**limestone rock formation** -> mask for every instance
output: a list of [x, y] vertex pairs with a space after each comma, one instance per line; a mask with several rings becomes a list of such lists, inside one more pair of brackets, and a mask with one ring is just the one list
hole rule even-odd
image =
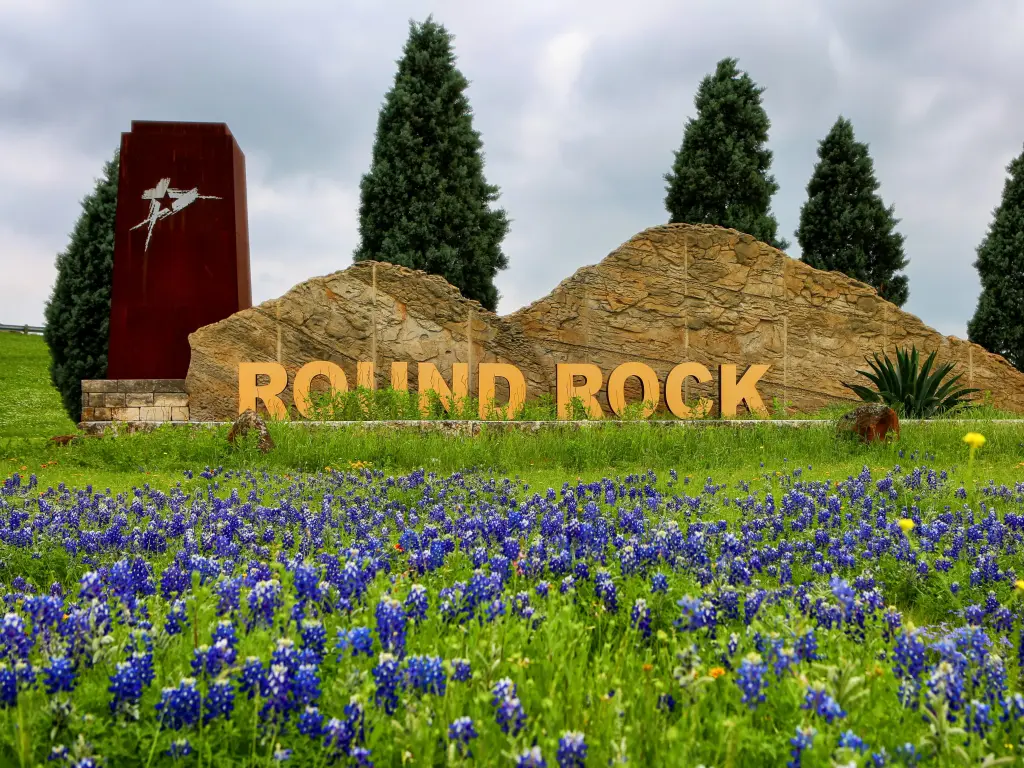
[[[299, 284], [279, 299], [271, 300], [199, 329], [189, 336], [192, 353], [186, 384], [190, 395], [191, 421], [233, 421], [238, 414], [238, 363], [280, 361], [289, 375], [289, 385], [282, 398], [291, 411], [291, 383], [297, 370], [308, 361], [324, 360], [340, 364], [351, 388], [356, 384], [356, 363], [374, 361], [376, 387], [389, 387], [392, 362], [409, 362], [408, 379], [410, 391], [418, 389], [417, 362], [433, 363], [450, 384], [453, 363], [469, 363], [471, 393], [476, 393], [476, 366], [482, 362], [513, 362], [524, 374], [529, 394], [554, 390], [554, 371], [545, 369], [536, 358], [532, 344], [518, 328], [463, 296], [441, 277], [384, 263], [360, 262], [344, 270]], [[313, 381], [313, 390], [324, 387], [322, 377]], [[498, 386], [497, 398], [508, 397]]]
[[[765, 405], [784, 401], [790, 410], [809, 411], [837, 401], [855, 401], [841, 383], [856, 381], [868, 355], [914, 344], [923, 352], [937, 351], [937, 359], [954, 361], [965, 385], [990, 393], [995, 406], [1024, 413], [1024, 376], [1004, 359], [966, 341], [942, 335], [880, 297], [870, 287], [839, 273], [819, 271], [737, 231], [706, 225], [669, 224], [648, 229], [629, 240], [596, 265], [584, 267], [558, 285], [547, 297], [502, 318], [467, 300], [441, 278], [382, 263], [363, 262], [336, 273], [304, 282], [282, 296], [195, 331], [190, 337], [192, 356], [187, 380], [192, 420], [232, 421], [238, 414], [238, 362], [279, 360], [292, 375], [306, 361], [329, 360], [340, 364], [354, 385], [356, 361], [376, 361], [376, 386], [388, 386], [391, 361], [409, 361], [409, 388], [416, 388], [416, 362], [434, 362], [448, 382], [454, 361], [471, 363], [470, 394], [476, 394], [475, 366], [481, 362], [511, 362], [524, 372], [530, 397], [554, 392], [557, 362], [597, 363], [606, 378], [621, 361], [645, 362], [658, 373], [662, 388], [670, 368], [683, 361], [702, 362], [716, 377], [704, 385], [687, 379], [684, 396], [688, 402], [715, 397], [718, 363], [761, 364], [772, 365], [757, 386]], [[639, 383], [634, 377], [627, 382], [627, 400], [639, 398]], [[606, 413], [611, 413], [604, 391], [598, 396]]]

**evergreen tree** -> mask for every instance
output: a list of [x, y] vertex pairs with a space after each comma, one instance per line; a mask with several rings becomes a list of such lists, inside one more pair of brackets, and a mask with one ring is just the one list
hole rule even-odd
[[82, 201], [82, 212], [71, 235], [69, 245], [56, 259], [57, 274], [52, 294], [45, 308], [46, 324], [44, 338], [51, 352], [50, 374], [52, 383], [60, 393], [66, 413], [77, 423], [81, 420], [81, 380], [106, 378], [107, 362], [119, 162], [119, 156], [116, 152], [113, 159], [105, 164], [103, 177], [97, 181], [94, 191]]
[[909, 294], [908, 278], [898, 272], [906, 267], [903, 235], [895, 231], [894, 206], [886, 207], [877, 193], [879, 187], [867, 144], [856, 141], [851, 122], [840, 116], [824, 139], [819, 143], [817, 163], [807, 187], [808, 198], [800, 213], [799, 228], [794, 232], [802, 250], [801, 260], [818, 269], [838, 271], [874, 287], [882, 297], [898, 306], [904, 306]]
[[362, 177], [359, 222], [361, 241], [353, 260], [376, 259], [441, 275], [465, 296], [478, 301], [488, 309], [495, 310], [499, 296], [493, 282], [498, 270], [508, 267], [500, 246], [510, 226], [504, 209], [491, 210], [489, 204], [497, 200], [499, 189], [485, 182], [480, 134], [473, 128], [471, 108], [464, 92], [469, 83], [456, 67], [451, 34], [429, 17], [423, 24], [410, 23], [410, 34], [393, 84], [380, 111], [370, 171]]
[[975, 314], [968, 324], [968, 338], [990, 351], [1001, 355], [1019, 370], [1024, 371], [1024, 152], [1007, 166], [1009, 176], [1005, 182], [1001, 203], [994, 213], [994, 217], [987, 234], [977, 250], [977, 259], [974, 264], [979, 273], [982, 289]]
[[697, 116], [688, 120], [680, 150], [676, 152], [672, 171], [663, 177], [668, 183], [665, 203], [672, 223], [708, 223], [736, 229], [782, 250], [788, 249], [789, 243], [777, 237], [777, 221], [770, 211], [771, 198], [779, 188], [769, 170], [773, 154], [766, 147], [770, 122], [762, 105], [761, 95], [764, 91], [744, 72], [738, 71], [736, 58], [726, 58], [718, 63], [715, 72], [702, 80], [695, 99]]

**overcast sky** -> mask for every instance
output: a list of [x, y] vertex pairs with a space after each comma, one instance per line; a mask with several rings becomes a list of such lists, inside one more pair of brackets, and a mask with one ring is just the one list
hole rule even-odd
[[840, 113], [851, 119], [858, 139], [869, 143], [885, 202], [894, 204], [910, 262], [910, 311], [944, 333], [963, 336], [980, 287], [972, 264], [1004, 185], [1005, 167], [1024, 147], [1024, 7], [1020, 0], [883, 0], [742, 2], [659, 0], [524, 0], [513, 2], [377, 0], [182, 0], [152, 3], [135, 0], [0, 0], [0, 323], [40, 324], [55, 274], [53, 266], [96, 179], [133, 119], [227, 122], [246, 156], [254, 303], [278, 296], [298, 282], [348, 266], [357, 243], [358, 183], [368, 166], [379, 106], [391, 84], [410, 21], [432, 14], [454, 34], [459, 67], [471, 83], [469, 96], [485, 146], [487, 179], [502, 189], [500, 202], [513, 220], [504, 248], [511, 266], [498, 277], [503, 315], [539, 298], [580, 266], [597, 262], [639, 230], [666, 222], [663, 175], [672, 164], [700, 79], [729, 55], [763, 87], [779, 191], [772, 206], [794, 257], [800, 252], [793, 236], [819, 142]]

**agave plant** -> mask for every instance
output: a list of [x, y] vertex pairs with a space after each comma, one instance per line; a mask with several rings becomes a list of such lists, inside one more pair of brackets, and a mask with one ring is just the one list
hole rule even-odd
[[872, 371], [861, 370], [857, 372], [872, 382], [874, 388], [858, 384], [842, 383], [866, 402], [881, 402], [891, 407], [906, 418], [929, 418], [971, 404], [969, 396], [981, 390], [969, 388], [955, 388], [963, 373], [947, 378], [954, 367], [954, 363], [945, 363], [932, 370], [936, 353], [932, 352], [921, 366], [918, 351], [915, 346], [910, 351], [897, 349], [895, 365], [888, 355], [880, 356], [876, 353], [867, 361]]

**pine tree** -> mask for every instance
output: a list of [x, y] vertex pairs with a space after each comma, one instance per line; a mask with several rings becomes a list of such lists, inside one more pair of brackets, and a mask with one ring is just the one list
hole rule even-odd
[[715, 72], [702, 80], [695, 99], [697, 116], [688, 120], [680, 150], [676, 152], [672, 171], [663, 177], [668, 183], [665, 203], [672, 223], [707, 223], [740, 230], [783, 251], [790, 243], [777, 237], [778, 224], [770, 209], [771, 198], [779, 188], [769, 170], [773, 154], [766, 147], [770, 123], [760, 98], [765, 88], [757, 86], [747, 73], [738, 71], [736, 58], [726, 58], [718, 63]]
[[66, 412], [75, 423], [81, 421], [81, 381], [106, 377], [119, 163], [119, 154], [115, 153], [113, 159], [105, 164], [102, 178], [97, 181], [93, 192], [82, 201], [82, 212], [71, 235], [69, 245], [56, 259], [57, 274], [52, 294], [45, 308], [45, 339], [51, 354], [50, 374], [52, 383], [60, 393]]
[[968, 338], [991, 352], [1000, 354], [1019, 370], [1024, 371], [1024, 152], [1007, 166], [1009, 176], [1005, 182], [1001, 203], [996, 210], [988, 232], [977, 250], [977, 259], [974, 264], [979, 273], [982, 289], [975, 314], [968, 324]]
[[410, 34], [393, 84], [380, 111], [370, 171], [362, 177], [359, 222], [361, 241], [353, 260], [380, 260], [441, 275], [465, 296], [494, 311], [499, 294], [493, 282], [498, 271], [508, 266], [500, 245], [510, 227], [505, 211], [488, 205], [498, 199], [499, 189], [484, 180], [481, 136], [472, 126], [472, 112], [465, 92], [469, 82], [456, 67], [451, 34], [429, 17], [423, 24], [410, 23]]
[[824, 139], [819, 143], [818, 160], [807, 187], [808, 198], [801, 211], [796, 237], [802, 249], [801, 260], [818, 269], [838, 271], [874, 287], [882, 298], [903, 307], [909, 295], [908, 277], [897, 273], [909, 264], [904, 255], [904, 237], [894, 229], [899, 222], [894, 216], [894, 206], [886, 207], [877, 193], [879, 186], [867, 144], [856, 141], [851, 121], [840, 116]]

